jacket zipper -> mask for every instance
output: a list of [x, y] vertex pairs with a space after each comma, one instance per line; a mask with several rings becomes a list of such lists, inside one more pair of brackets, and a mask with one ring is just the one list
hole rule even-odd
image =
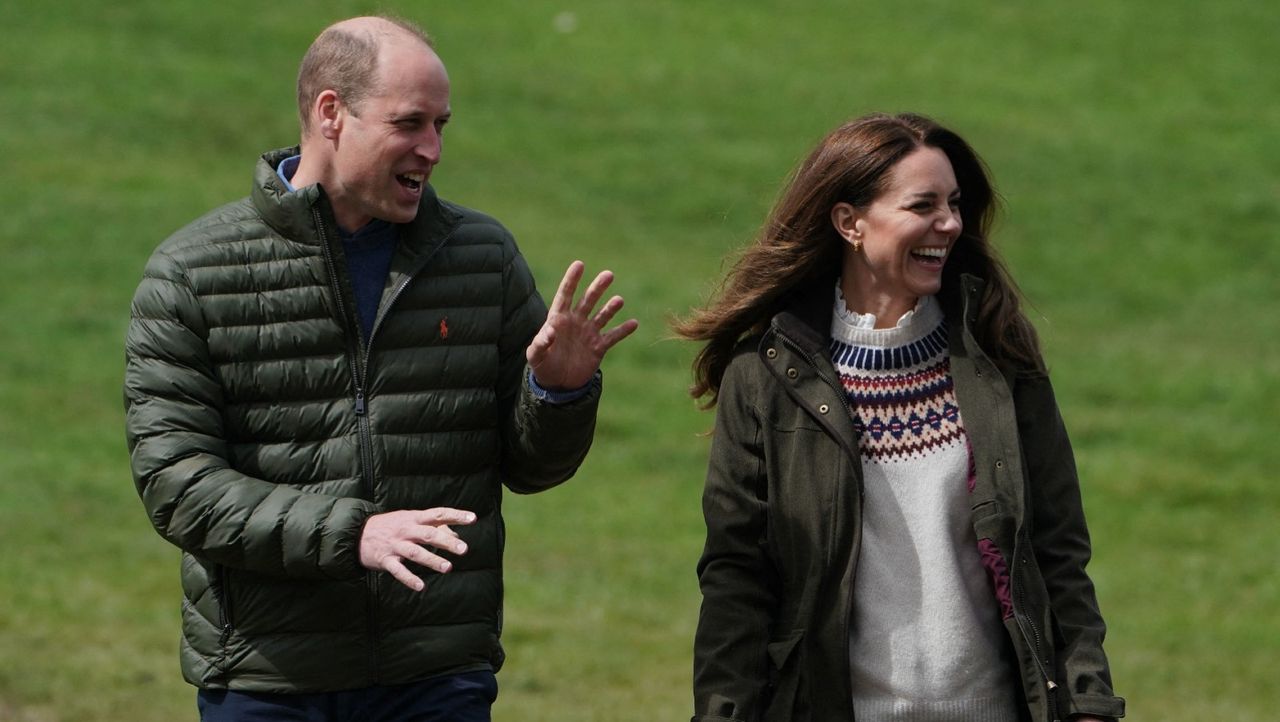
[[[347, 357], [354, 384], [354, 409], [357, 416], [361, 444], [360, 450], [362, 473], [372, 501], [376, 501], [372, 461], [370, 452], [371, 444], [371, 433], [368, 426], [366, 401], [364, 385], [367, 362], [359, 343], [355, 344], [348, 343]], [[322, 251], [339, 315], [345, 326], [349, 321], [339, 283], [336, 265], [333, 259], [323, 221], [319, 212], [313, 208], [312, 213], [321, 242]], [[361, 337], [358, 325], [355, 330], [357, 338]]]
[[[372, 436], [368, 418], [368, 403], [365, 390], [371, 346], [386, 313], [377, 317], [367, 339], [353, 351], [349, 344], [348, 357], [355, 387], [354, 408], [358, 423], [362, 472], [372, 500], [377, 502], [372, 456]], [[376, 611], [380, 584], [378, 574], [371, 570], [367, 573], [368, 583], [366, 587], [370, 605], [369, 622], [373, 676], [375, 683], [380, 677], [380, 660], [376, 643], [380, 633]], [[313, 208], [312, 213], [320, 237], [323, 254], [329, 273], [331, 286], [341, 317], [345, 324], [348, 320], [342, 297], [336, 266], [333, 260], [323, 222], [319, 212]], [[389, 309], [421, 270], [448, 240], [447, 235], [427, 254], [395, 289], [385, 307]], [[357, 338], [362, 338], [361, 331], [357, 325]]]
[[1024, 636], [1029, 638], [1033, 645], [1032, 656], [1046, 684], [1046, 700], [1051, 719], [1055, 722], [1059, 719], [1056, 702], [1056, 690], [1058, 686], [1049, 673], [1046, 666], [1047, 662], [1040, 657], [1042, 646], [1042, 638], [1038, 628], [1035, 623], [1025, 612], [1026, 604], [1025, 588], [1020, 574], [1016, 586], [1017, 590], [1018, 604], [1015, 608], [1015, 617]]
[[219, 639], [219, 646], [225, 648], [234, 629], [232, 621], [232, 613], [230, 607], [230, 595], [228, 585], [229, 574], [225, 566], [217, 565], [216, 579], [213, 587], [215, 599], [218, 606], [219, 616], [219, 624], [221, 628]]
[[[399, 284], [393, 291], [384, 309], [389, 310], [402, 294], [409, 284], [445, 243], [447, 236], [424, 257], [418, 261], [414, 268]], [[363, 352], [360, 356], [360, 373], [358, 377], [362, 380], [367, 378], [369, 358], [371, 353], [372, 342], [378, 331], [385, 316], [385, 312], [377, 316], [364, 345]], [[366, 410], [366, 400], [361, 389], [358, 384], [357, 388], [356, 409], [357, 415], [363, 417]], [[371, 464], [367, 470], [372, 480], [372, 469]]]
[[[1017, 603], [1014, 608], [1014, 618], [1021, 632], [1033, 645], [1032, 656], [1046, 686], [1046, 700], [1050, 719], [1054, 722], [1059, 720], [1056, 701], [1056, 690], [1058, 686], [1049, 673], [1045, 661], [1041, 659], [1042, 639], [1038, 628], [1033, 620], [1025, 614], [1025, 589], [1019, 572], [1013, 585], [1016, 587]], [[979, 289], [971, 284], [963, 296], [962, 324], [965, 332], [971, 334], [969, 326], [970, 320], [976, 321], [976, 314], [971, 316], [970, 306], [978, 302]], [[1025, 547], [1031, 547], [1028, 542]]]
[[[360, 343], [360, 330], [357, 325], [355, 330], [357, 342], [354, 346], [348, 341], [347, 357], [354, 384], [354, 409], [357, 419], [362, 476], [371, 501], [378, 503], [371, 455], [372, 440], [367, 413], [367, 402], [364, 386], [367, 361]], [[378, 587], [377, 574], [374, 570], [367, 570], [366, 594], [369, 606], [368, 623], [372, 677], [375, 684], [380, 678], [380, 661], [378, 651], [379, 626], [377, 616]], [[332, 291], [344, 327], [351, 327], [343, 299], [341, 285], [321, 214], [313, 207], [312, 213], [319, 237]]]

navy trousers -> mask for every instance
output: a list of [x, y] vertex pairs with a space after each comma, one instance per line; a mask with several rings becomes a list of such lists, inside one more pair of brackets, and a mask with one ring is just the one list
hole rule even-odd
[[201, 722], [491, 722], [491, 705], [497, 697], [497, 683], [493, 672], [483, 671], [437, 677], [406, 685], [380, 686], [336, 692], [307, 694], [271, 694], [210, 690], [199, 690], [197, 699]]

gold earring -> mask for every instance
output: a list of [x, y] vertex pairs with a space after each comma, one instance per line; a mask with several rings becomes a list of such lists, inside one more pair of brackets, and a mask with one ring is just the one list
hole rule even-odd
[[855, 238], [852, 242], [852, 247], [855, 252], [860, 252], [862, 247], [862, 242], [860, 238]]

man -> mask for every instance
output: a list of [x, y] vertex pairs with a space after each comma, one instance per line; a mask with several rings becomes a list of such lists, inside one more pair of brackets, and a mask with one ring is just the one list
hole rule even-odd
[[502, 548], [501, 485], [523, 493], [543, 490], [572, 476], [590, 446], [601, 383], [598, 368], [606, 351], [637, 328], [634, 319], [605, 330], [623, 303], [617, 295], [595, 309], [613, 277], [603, 271], [575, 302], [583, 264], [572, 263], [547, 310], [511, 237], [494, 219], [437, 198], [427, 180], [440, 158], [442, 131], [450, 116], [448, 76], [425, 34], [403, 21], [364, 16], [326, 28], [307, 52], [298, 75], [301, 147], [266, 153], [258, 163], [251, 196], [215, 210], [170, 237], [151, 257], [135, 297], [127, 340], [126, 425], [134, 478], [150, 519], [161, 535], [183, 549], [182, 673], [197, 688], [202, 719], [487, 720], [501, 663]]

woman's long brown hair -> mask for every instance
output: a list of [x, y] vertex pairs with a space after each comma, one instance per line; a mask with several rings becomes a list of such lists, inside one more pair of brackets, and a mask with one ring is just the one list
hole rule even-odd
[[794, 173], [755, 241], [741, 254], [708, 304], [672, 326], [682, 338], [706, 342], [693, 362], [694, 383], [689, 393], [695, 398], [707, 396], [706, 407], [715, 405], [720, 385], [736, 345], [743, 337], [764, 331], [791, 291], [812, 284], [833, 284], [840, 271], [845, 242], [837, 233], [829, 216], [834, 204], [843, 201], [863, 210], [885, 190], [890, 170], [904, 157], [921, 146], [937, 148], [949, 157], [961, 191], [962, 233], [954, 245], [943, 272], [942, 295], [958, 300], [960, 273], [970, 273], [985, 279], [987, 286], [974, 330], [981, 347], [994, 358], [1033, 372], [1044, 372], [1036, 331], [1021, 310], [1021, 294], [987, 238], [998, 204], [983, 161], [961, 137], [924, 116], [874, 114], [850, 121], [828, 133]]

